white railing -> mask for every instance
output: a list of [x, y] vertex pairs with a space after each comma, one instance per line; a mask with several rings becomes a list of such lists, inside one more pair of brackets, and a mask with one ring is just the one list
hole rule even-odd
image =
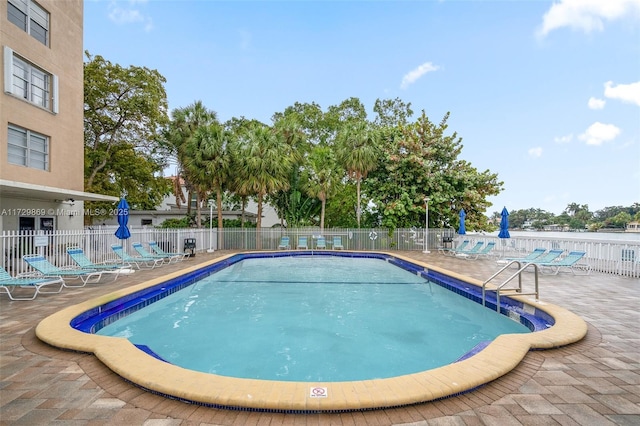
[[[0, 250], [2, 266], [13, 274], [26, 272], [29, 268], [22, 259], [22, 255], [37, 253], [44, 255], [53, 263], [61, 267], [72, 266], [71, 260], [65, 251], [68, 246], [80, 246], [91, 259], [97, 262], [118, 259], [111, 249], [112, 244], [121, 243], [128, 253], [134, 253], [131, 247], [132, 242], [140, 242], [144, 245], [150, 241], [156, 241], [165, 251], [176, 252], [183, 251], [185, 239], [195, 239], [197, 252], [209, 250], [276, 250], [282, 236], [288, 235], [292, 249], [296, 249], [299, 237], [306, 237], [309, 249], [316, 249], [317, 237], [321, 235], [320, 228], [261, 228], [258, 233], [256, 228], [225, 228], [219, 235], [216, 229], [183, 229], [133, 228], [129, 239], [121, 241], [115, 237], [116, 227], [103, 227], [95, 229], [57, 231], [48, 233], [25, 231], [3, 231], [0, 235]], [[454, 237], [454, 245], [463, 239], [497, 243], [494, 252], [495, 257], [523, 255], [538, 247], [549, 249], [578, 250], [586, 252], [585, 261], [595, 271], [625, 276], [640, 277], [640, 242], [609, 240], [569, 239], [546, 237], [513, 237], [505, 241], [493, 236], [478, 234], [459, 236], [451, 229], [429, 229], [428, 248], [432, 253], [442, 246], [452, 246], [445, 239]], [[341, 229], [333, 228], [322, 231], [328, 249], [332, 249], [333, 237], [340, 237], [345, 250], [420, 251], [425, 250], [424, 239], [424, 229], [397, 229], [390, 233], [385, 229]]]

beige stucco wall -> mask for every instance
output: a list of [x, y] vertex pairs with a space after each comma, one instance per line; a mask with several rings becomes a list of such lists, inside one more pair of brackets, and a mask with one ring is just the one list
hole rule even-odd
[[[9, 94], [4, 93], [4, 84], [0, 99], [0, 179], [11, 180], [53, 187], [82, 191], [84, 186], [83, 172], [84, 162], [83, 112], [83, 0], [38, 0], [38, 4], [50, 13], [50, 46], [46, 46], [12, 23], [7, 20], [7, 1], [0, 2], [0, 44], [11, 48], [17, 54], [45, 70], [58, 76], [59, 84], [58, 93], [59, 113], [55, 114]], [[45, 171], [9, 164], [7, 160], [7, 128], [9, 123], [50, 136], [50, 170]], [[4, 63], [0, 70], [2, 74], [0, 82], [4, 82]]]

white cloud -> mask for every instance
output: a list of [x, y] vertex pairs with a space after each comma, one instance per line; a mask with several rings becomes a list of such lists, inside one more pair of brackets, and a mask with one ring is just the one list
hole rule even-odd
[[613, 81], [609, 81], [605, 83], [605, 89], [604, 96], [608, 98], [620, 100], [624, 102], [636, 104], [636, 105], [640, 106], [640, 81], [634, 83], [628, 84], [618, 84], [617, 86], [613, 86]]
[[573, 140], [573, 134], [570, 134], [568, 135], [557, 137], [554, 138], [554, 142], [562, 144], [569, 143]]
[[588, 101], [588, 107], [593, 110], [599, 110], [603, 109], [606, 103], [606, 101], [602, 99], [591, 97]]
[[533, 158], [538, 158], [542, 156], [542, 153], [543, 151], [541, 147], [535, 147], [528, 150], [528, 155]]
[[604, 21], [611, 21], [627, 17], [634, 19], [640, 19], [640, 0], [561, 0], [558, 2], [554, 2], [550, 9], [544, 14], [542, 24], [536, 33], [540, 37], [544, 37], [554, 30], [565, 27], [569, 27], [575, 30], [581, 30], [587, 33], [594, 31], [602, 31], [604, 28]]
[[587, 145], [594, 145], [598, 146], [604, 143], [612, 140], [616, 138], [621, 132], [619, 128], [614, 125], [610, 124], [605, 124], [598, 122], [593, 123], [584, 133], [579, 136], [579, 139], [585, 141]]
[[111, 1], [109, 5], [109, 12], [108, 16], [111, 21], [119, 25], [142, 23], [145, 31], [148, 32], [153, 29], [153, 22], [151, 18], [143, 14], [139, 9], [135, 8], [136, 4], [145, 3], [147, 1], [131, 0], [127, 3], [123, 2]]
[[412, 84], [425, 74], [429, 72], [435, 71], [439, 69], [439, 67], [434, 65], [430, 62], [426, 62], [406, 74], [403, 78], [401, 84], [401, 89], [405, 89], [411, 84]]

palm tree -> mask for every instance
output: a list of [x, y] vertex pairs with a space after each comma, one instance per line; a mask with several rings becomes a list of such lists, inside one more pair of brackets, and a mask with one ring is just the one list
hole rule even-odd
[[375, 169], [377, 163], [378, 153], [378, 138], [377, 134], [374, 130], [370, 129], [365, 121], [359, 121], [342, 129], [338, 136], [338, 161], [345, 169], [350, 177], [356, 181], [357, 193], [357, 204], [356, 211], [358, 228], [360, 227], [361, 219], [361, 182], [367, 175], [371, 171]]
[[339, 170], [331, 148], [325, 145], [317, 145], [311, 150], [305, 170], [305, 175], [307, 179], [307, 191], [310, 196], [318, 198], [321, 202], [321, 213], [320, 222], [321, 234], [324, 229], [324, 222], [327, 199], [331, 197], [336, 185], [343, 177]]
[[244, 165], [246, 169], [245, 181], [238, 185], [244, 193], [251, 193], [256, 195], [258, 205], [256, 239], [256, 248], [261, 249], [260, 233], [263, 203], [265, 196], [279, 190], [286, 190], [289, 185], [288, 177], [292, 163], [288, 148], [270, 127], [263, 125], [252, 125], [246, 136], [246, 144], [242, 149], [244, 156]]
[[192, 196], [192, 192], [196, 192], [198, 201], [197, 205], [198, 227], [201, 227], [200, 214], [200, 199], [204, 195], [199, 193], [197, 188], [192, 181], [194, 180], [185, 166], [193, 154], [192, 150], [195, 146], [189, 146], [190, 141], [193, 137], [198, 128], [209, 125], [213, 123], [217, 123], [217, 112], [207, 109], [201, 101], [197, 101], [192, 104], [184, 108], [177, 108], [172, 111], [172, 119], [165, 134], [165, 140], [171, 151], [176, 158], [178, 165], [176, 178], [179, 182], [173, 189], [178, 205], [182, 196], [182, 189], [180, 183], [180, 179], [184, 180], [184, 183], [188, 191], [187, 210], [187, 214], [190, 214]]
[[249, 174], [246, 164], [247, 153], [245, 152], [248, 148], [248, 135], [252, 126], [263, 126], [262, 123], [256, 120], [249, 120], [242, 117], [240, 119], [236, 118], [231, 119], [225, 123], [225, 127], [230, 135], [230, 143], [228, 149], [231, 159], [231, 164], [230, 169], [234, 171], [230, 174], [229, 190], [239, 197], [241, 201], [241, 228], [245, 227], [245, 211], [248, 199], [253, 194], [248, 187], [244, 184], [247, 179]]
[[216, 195], [217, 224], [218, 232], [218, 247], [222, 249], [223, 233], [223, 214], [222, 201], [223, 193], [230, 179], [230, 168], [229, 139], [230, 135], [219, 123], [212, 123], [206, 126], [199, 127], [191, 140], [191, 156], [187, 161], [190, 174], [203, 191], [213, 190]]
[[297, 226], [301, 223], [291, 215], [293, 209], [295, 209], [295, 216], [299, 216], [302, 212], [299, 208], [302, 194], [300, 188], [295, 184], [299, 183], [300, 171], [300, 167], [309, 150], [309, 146], [307, 137], [301, 124], [301, 120], [297, 112], [286, 112], [282, 115], [276, 114], [273, 118], [273, 126], [274, 130], [287, 149], [287, 153], [291, 158], [293, 165], [290, 169], [290, 175], [288, 179], [290, 183], [289, 187], [285, 190], [281, 190], [269, 196], [269, 203], [275, 207], [282, 225], [286, 224], [290, 226]]

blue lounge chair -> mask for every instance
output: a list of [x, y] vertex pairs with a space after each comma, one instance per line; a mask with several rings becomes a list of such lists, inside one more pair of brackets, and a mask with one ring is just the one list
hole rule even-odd
[[326, 241], [325, 237], [319, 236], [317, 240], [316, 247], [316, 249], [326, 249]]
[[172, 258], [174, 258], [178, 261], [184, 260], [185, 259], [191, 255], [188, 253], [178, 253], [166, 252], [154, 241], [149, 241], [149, 246], [153, 253], [160, 255], [168, 256]]
[[103, 263], [97, 264], [91, 261], [84, 253], [81, 247], [68, 247], [67, 252], [73, 261], [77, 264], [79, 268], [86, 270], [95, 270], [114, 275], [114, 281], [122, 273], [132, 273], [131, 265], [119, 263]]
[[512, 261], [516, 260], [522, 262], [530, 262], [535, 260], [542, 256], [546, 252], [546, 248], [536, 248], [530, 253], [526, 256], [522, 257], [507, 257], [500, 259], [495, 262], [500, 265], [504, 265]]
[[278, 248], [279, 249], [283, 249], [285, 250], [290, 249], [290, 241], [288, 236], [282, 236]]
[[112, 244], [111, 247], [112, 249], [118, 256], [123, 262], [133, 266], [139, 269], [145, 268], [152, 269], [158, 266], [163, 264], [164, 260], [161, 258], [148, 258], [137, 256], [131, 256], [124, 252], [122, 245], [118, 244]]
[[[549, 273], [555, 275], [559, 273], [561, 269], [566, 268], [570, 270], [574, 275], [588, 275], [591, 269], [590, 265], [577, 263], [582, 260], [586, 254], [586, 252], [580, 251], [573, 251], [568, 253], [565, 257], [559, 260], [548, 262], [537, 263], [542, 273]], [[583, 272], [578, 274], [577, 271]]]
[[507, 261], [516, 260], [523, 261], [527, 262], [532, 261], [537, 259], [541, 256], [546, 252], [546, 248], [535, 248], [532, 252], [527, 255], [527, 256], [519, 258], [515, 257], [507, 257], [502, 260], [509, 260]]
[[142, 258], [155, 259], [159, 259], [163, 263], [170, 263], [172, 259], [172, 256], [164, 255], [153, 254], [147, 251], [140, 242], [132, 243], [132, 247]]
[[[2, 267], [0, 267], [0, 292], [5, 292], [11, 300], [17, 301], [26, 300], [32, 300], [36, 298], [38, 294], [53, 294], [60, 293], [63, 287], [64, 281], [61, 277], [53, 278], [21, 277], [13, 277]], [[13, 292], [19, 288], [26, 288], [33, 289], [33, 294], [27, 297], [27, 296], [16, 297]], [[51, 285], [59, 285], [56, 291], [44, 291], [43, 288]]]
[[[76, 288], [83, 287], [90, 282], [97, 282], [101, 279], [103, 272], [92, 269], [66, 269], [60, 268], [50, 263], [44, 256], [36, 254], [29, 255], [24, 255], [23, 258], [28, 265], [38, 272], [40, 276], [48, 278], [59, 278], [63, 279], [63, 287]], [[69, 285], [66, 280], [67, 279], [79, 279], [82, 283], [82, 285]]]
[[442, 254], [454, 256], [456, 252], [462, 252], [466, 249], [470, 242], [469, 240], [463, 240], [461, 244], [454, 248], [441, 247], [437, 250], [442, 253]]
[[490, 255], [496, 244], [494, 241], [488, 243], [483, 247], [479, 250], [474, 252], [473, 251], [458, 253], [457, 252], [456, 256], [464, 258], [468, 260], [473, 260], [477, 259], [481, 257], [485, 257]]
[[308, 249], [307, 238], [306, 236], [299, 236], [298, 239], [297, 249]]
[[554, 261], [560, 257], [564, 252], [564, 250], [558, 249], [553, 249], [548, 252], [548, 253], [530, 261], [522, 261], [520, 262], [524, 264], [527, 263], [536, 263], [536, 264], [553, 262]]
[[477, 253], [481, 250], [484, 244], [484, 242], [477, 242], [472, 248], [468, 250], [464, 250], [456, 249], [454, 251], [454, 255], [456, 256], [463, 257]]
[[333, 239], [333, 249], [335, 250], [344, 249], [344, 247], [342, 243], [342, 240], [340, 236], [334, 236]]

